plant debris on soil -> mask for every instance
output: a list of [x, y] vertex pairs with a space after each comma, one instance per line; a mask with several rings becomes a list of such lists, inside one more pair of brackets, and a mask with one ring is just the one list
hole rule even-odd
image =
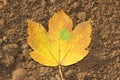
[[27, 19], [32, 19], [42, 24], [48, 31], [48, 21], [51, 16], [55, 13], [62, 9], [73, 19], [74, 26], [79, 23], [91, 19], [93, 22], [92, 26], [93, 30], [92, 37], [91, 35], [92, 41], [87, 49], [89, 50], [89, 54], [81, 61], [76, 64], [66, 67], [62, 67], [63, 77], [64, 75], [65, 80], [120, 80], [120, 26], [120, 0], [1, 0], [0, 3], [0, 80], [24, 80], [60, 80], [60, 77], [58, 73], [58, 68], [56, 67], [47, 67], [40, 64], [36, 62], [29, 56], [29, 52], [33, 51], [32, 50], [28, 45], [27, 40], [27, 35], [28, 37], [27, 30]]

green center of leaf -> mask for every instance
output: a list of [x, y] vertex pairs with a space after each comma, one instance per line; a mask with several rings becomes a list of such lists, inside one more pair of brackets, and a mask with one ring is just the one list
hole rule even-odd
[[63, 28], [60, 32], [60, 39], [65, 40], [67, 40], [71, 38], [71, 34], [68, 30], [64, 29]]

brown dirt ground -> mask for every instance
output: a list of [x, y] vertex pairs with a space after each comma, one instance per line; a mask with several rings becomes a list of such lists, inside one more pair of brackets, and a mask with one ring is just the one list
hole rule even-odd
[[[27, 37], [27, 24], [26, 20], [29, 19], [33, 19], [38, 22], [42, 24], [47, 28], [49, 18], [56, 12], [62, 9], [73, 19], [74, 25], [74, 26], [79, 23], [88, 20], [90, 17], [93, 21], [93, 28], [92, 41], [88, 49], [90, 50], [89, 54], [81, 61], [76, 64], [67, 67], [63, 67], [62, 69], [65, 80], [120, 80], [120, 27], [120, 0], [6, 0], [0, 0], [0, 80], [12, 80], [12, 77], [19, 76], [25, 76], [25, 80], [60, 80], [57, 67], [48, 67], [41, 65], [34, 61], [30, 58], [29, 53], [32, 49], [29, 47], [26, 39]], [[18, 80], [22, 80], [24, 79], [20, 79]]]

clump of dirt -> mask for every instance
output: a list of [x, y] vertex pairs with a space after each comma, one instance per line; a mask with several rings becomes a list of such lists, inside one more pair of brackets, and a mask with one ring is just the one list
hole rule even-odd
[[[43, 66], [31, 59], [30, 55], [29, 57], [29, 52], [33, 50], [28, 46], [27, 39], [27, 24], [26, 20], [29, 19], [33, 19], [38, 22], [45, 26], [46, 30], [47, 29], [49, 28], [47, 27], [49, 18], [56, 12], [62, 9], [73, 19], [74, 26], [81, 22], [88, 20], [90, 17], [93, 21], [93, 28], [92, 41], [89, 47], [88, 48], [90, 51], [88, 55], [81, 61], [76, 64], [67, 67], [63, 67], [62, 69], [65, 80], [120, 80], [120, 44], [120, 13], [120, 1], [118, 0], [1, 0], [0, 3], [0, 80], [11, 80], [15, 75], [14, 71], [22, 72], [27, 71], [27, 74], [25, 74], [25, 80], [60, 80], [57, 67], [47, 67]], [[20, 74], [20, 76], [23, 75], [24, 74]]]

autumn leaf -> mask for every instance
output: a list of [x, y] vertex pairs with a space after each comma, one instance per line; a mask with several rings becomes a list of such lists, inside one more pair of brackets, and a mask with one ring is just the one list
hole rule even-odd
[[91, 20], [89, 20], [85, 22], [83, 22], [77, 25], [74, 30], [72, 30], [73, 26], [73, 23], [71, 18], [65, 14], [63, 10], [62, 10], [57, 13], [51, 18], [50, 18], [48, 27], [49, 29], [47, 33], [47, 31], [42, 25], [38, 23], [31, 20], [27, 20], [28, 22], [28, 35], [29, 35], [27, 39], [30, 46], [33, 50], [34, 51], [30, 52], [30, 55], [33, 59], [41, 64], [48, 66], [60, 66], [58, 65], [67, 66], [76, 63], [81, 60], [87, 55], [89, 51], [86, 50], [86, 49], [90, 43], [91, 39], [91, 30], [92, 32], [91, 24]]

